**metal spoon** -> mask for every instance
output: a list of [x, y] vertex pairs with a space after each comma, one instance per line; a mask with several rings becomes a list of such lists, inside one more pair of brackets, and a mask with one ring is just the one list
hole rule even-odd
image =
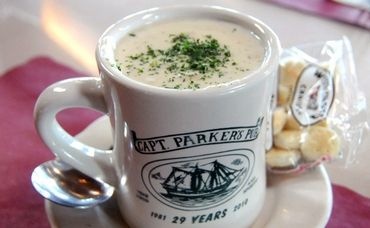
[[114, 189], [115, 188], [105, 183], [94, 179], [78, 171], [69, 165], [59, 160], [53, 160], [44, 163], [35, 168], [32, 174], [31, 179], [34, 188], [45, 198], [55, 203], [65, 206], [77, 208], [88, 208], [106, 201], [113, 195]]

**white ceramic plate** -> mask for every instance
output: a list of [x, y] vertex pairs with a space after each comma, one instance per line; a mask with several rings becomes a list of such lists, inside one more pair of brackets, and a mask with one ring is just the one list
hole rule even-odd
[[[311, 171], [298, 176], [290, 176], [286, 175], [282, 176], [272, 175], [268, 175], [268, 186], [266, 200], [262, 211], [252, 228], [269, 227], [295, 227], [304, 228], [325, 227], [330, 215], [332, 206], [332, 195], [331, 186], [325, 169], [321, 165]], [[69, 208], [57, 205], [45, 200], [45, 206], [48, 218], [52, 227], [65, 228], [81, 228], [85, 227], [94, 228], [117, 227], [126, 228], [128, 227], [120, 216], [120, 213], [114, 199], [111, 200], [101, 205], [88, 209], [77, 209]], [[82, 141], [90, 145], [105, 149], [110, 147], [112, 140], [109, 121], [107, 117], [102, 117], [93, 123], [77, 136]]]

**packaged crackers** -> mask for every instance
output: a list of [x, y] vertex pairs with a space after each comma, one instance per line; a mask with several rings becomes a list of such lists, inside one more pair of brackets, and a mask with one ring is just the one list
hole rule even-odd
[[347, 38], [318, 44], [313, 44], [287, 49], [283, 51], [280, 65], [276, 104], [272, 117], [272, 132], [273, 146], [267, 151], [266, 158], [268, 170], [275, 173], [283, 173], [302, 172], [320, 164], [324, 161], [330, 161], [334, 159], [343, 158], [348, 161], [352, 161], [368, 127], [366, 115], [366, 101], [359, 88], [353, 62], [351, 47]]

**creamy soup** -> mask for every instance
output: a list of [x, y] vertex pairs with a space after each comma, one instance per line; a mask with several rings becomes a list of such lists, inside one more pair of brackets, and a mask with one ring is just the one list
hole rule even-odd
[[197, 89], [227, 84], [245, 77], [252, 71], [258, 68], [264, 60], [266, 51], [262, 42], [254, 33], [238, 25], [221, 21], [200, 19], [198, 20], [182, 20], [152, 24], [130, 33], [120, 40], [115, 51], [115, 56], [116, 62], [112, 65], [119, 69], [123, 74], [133, 79], [150, 85], [167, 88], [178, 89]]

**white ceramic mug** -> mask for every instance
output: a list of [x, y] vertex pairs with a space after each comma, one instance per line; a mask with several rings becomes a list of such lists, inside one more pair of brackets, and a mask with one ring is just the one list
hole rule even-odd
[[[35, 110], [35, 122], [40, 135], [57, 157], [90, 176], [115, 185], [118, 203], [125, 221], [132, 227], [162, 228], [167, 227], [246, 227], [254, 221], [263, 206], [266, 187], [265, 166], [265, 156], [266, 130], [270, 117], [270, 100], [276, 78], [280, 46], [278, 38], [266, 25], [254, 18], [225, 8], [206, 6], [179, 6], [150, 9], [128, 16], [110, 27], [101, 37], [97, 47], [96, 56], [101, 78], [90, 77], [69, 79], [50, 86], [39, 97]], [[266, 50], [266, 58], [260, 67], [236, 83], [224, 86], [198, 90], [178, 90], [161, 88], [140, 83], [124, 76], [110, 65], [109, 59], [114, 58], [114, 48], [120, 38], [135, 28], [162, 20], [178, 18], [203, 18], [228, 21], [248, 28], [261, 38]], [[85, 145], [64, 131], [55, 119], [55, 115], [60, 111], [69, 107], [86, 107], [96, 109], [108, 115], [112, 126], [114, 143], [112, 151], [105, 151]]]

